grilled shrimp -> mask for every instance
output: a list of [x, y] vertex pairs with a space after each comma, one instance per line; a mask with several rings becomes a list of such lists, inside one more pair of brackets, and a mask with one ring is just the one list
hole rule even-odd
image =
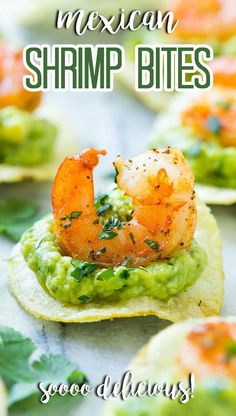
[[195, 38], [200, 38], [203, 40], [207, 38], [211, 38], [224, 41], [235, 35], [235, 21], [236, 17], [235, 0], [190, 0], [170, 0], [168, 6], [168, 10], [172, 10], [175, 14], [175, 18], [179, 19], [179, 23], [175, 31], [175, 35], [183, 39]]
[[174, 148], [156, 149], [151, 150], [127, 160], [119, 156], [114, 164], [117, 174], [117, 185], [132, 201], [134, 208], [131, 219], [124, 222], [118, 222], [113, 218], [109, 231], [107, 233], [107, 225], [110, 221], [103, 223], [95, 208], [94, 203], [93, 168], [98, 164], [98, 156], [107, 153], [91, 148], [73, 157], [67, 157], [60, 166], [54, 181], [52, 193], [52, 200], [54, 220], [54, 232], [59, 245], [63, 253], [77, 259], [85, 261], [92, 261], [94, 253], [99, 252], [99, 263], [107, 267], [121, 265], [128, 259], [130, 266], [144, 265], [159, 258], [169, 258], [173, 252], [182, 248], [189, 248], [194, 234], [196, 221], [196, 212], [194, 190], [194, 179], [190, 167], [180, 151]]
[[22, 57], [22, 50], [17, 50], [15, 51], [8, 48], [4, 45], [0, 43], [0, 108], [8, 106], [15, 106], [20, 109], [28, 111], [32, 111], [39, 105], [41, 97], [41, 92], [32, 92], [28, 91], [23, 88], [23, 76], [27, 74], [27, 71], [24, 67]]
[[228, 322], [209, 322], [195, 327], [188, 335], [185, 341], [178, 359], [180, 365], [186, 373], [194, 372], [195, 375], [199, 377], [214, 375], [221, 377], [232, 377], [235, 381], [236, 377], [236, 324]]
[[206, 95], [202, 95], [195, 100], [192, 105], [185, 110], [182, 115], [182, 124], [192, 129], [200, 140], [209, 140], [214, 139], [224, 147], [232, 146], [236, 146], [236, 97], [235, 93], [228, 90], [223, 90], [217, 90], [210, 92]]

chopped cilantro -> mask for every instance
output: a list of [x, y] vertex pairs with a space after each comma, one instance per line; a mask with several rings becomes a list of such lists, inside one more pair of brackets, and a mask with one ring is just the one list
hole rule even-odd
[[107, 280], [111, 279], [114, 275], [115, 274], [113, 269], [107, 269], [105, 270], [100, 273], [99, 272], [98, 280]]
[[106, 230], [112, 230], [113, 228], [122, 229], [124, 223], [117, 218], [118, 217], [112, 216], [106, 220], [103, 226], [103, 229]]
[[127, 280], [128, 279], [130, 274], [129, 270], [123, 269], [125, 270], [122, 270], [121, 274], [120, 272], [120, 277], [123, 279]]
[[83, 303], [87, 303], [88, 302], [90, 298], [88, 296], [84, 295], [83, 295], [79, 297], [80, 302]]
[[70, 216], [70, 219], [74, 219], [80, 217], [82, 215], [82, 211], [73, 211]]
[[109, 230], [102, 230], [100, 234], [99, 235], [98, 239], [101, 240], [109, 240], [115, 238], [118, 234], [116, 232]]
[[97, 263], [84, 262], [77, 260], [73, 259], [71, 262], [72, 266], [76, 267], [75, 268], [71, 273], [71, 276], [74, 278], [79, 282], [80, 281], [85, 277], [91, 275], [99, 266], [99, 264]]
[[111, 204], [106, 204], [101, 206], [96, 210], [98, 215], [101, 215], [108, 211], [112, 208]]
[[129, 234], [131, 240], [134, 245], [136, 244], [133, 233], [131, 231]]
[[66, 215], [62, 217], [61, 216], [61, 221], [69, 220], [62, 226], [66, 229], [70, 227], [71, 226], [71, 222], [72, 220], [77, 218], [81, 216], [83, 212], [81, 211], [72, 211], [70, 215]]
[[216, 116], [213, 115], [208, 117], [207, 124], [208, 129], [214, 134], [218, 136], [221, 130], [221, 124], [220, 119]]
[[155, 240], [145, 239], [144, 242], [145, 243], [151, 248], [155, 251], [157, 251], [159, 247], [159, 246], [158, 242], [154, 241]]

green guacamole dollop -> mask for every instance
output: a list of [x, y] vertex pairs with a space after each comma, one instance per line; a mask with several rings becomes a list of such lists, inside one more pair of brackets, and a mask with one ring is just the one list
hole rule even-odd
[[[182, 291], [195, 282], [201, 274], [207, 263], [206, 251], [193, 240], [190, 250], [183, 249], [177, 252], [168, 260], [160, 260], [151, 263], [145, 267], [138, 267], [132, 268], [127, 265], [107, 269], [99, 265], [99, 257], [96, 263], [74, 260], [70, 257], [61, 254], [53, 232], [53, 216], [48, 216], [38, 222], [28, 231], [24, 234], [21, 240], [21, 247], [22, 253], [29, 268], [33, 270], [36, 275], [41, 286], [52, 296], [65, 303], [78, 304], [96, 301], [119, 301], [141, 296], [148, 296], [162, 300], [166, 300]], [[110, 211], [122, 218], [129, 218], [132, 206], [132, 202], [120, 190], [114, 189], [108, 196], [104, 196], [98, 200], [95, 205], [99, 211], [106, 217]]]
[[190, 163], [196, 181], [200, 183], [230, 188], [236, 188], [236, 147], [221, 147], [217, 139], [210, 141], [203, 141], [194, 135], [190, 129], [180, 126], [175, 126], [175, 125], [166, 129], [165, 132], [157, 132], [156, 137], [152, 141], [152, 146], [166, 146], [168, 145], [178, 147], [183, 153]]
[[211, 385], [198, 385], [194, 393], [194, 397], [190, 399], [188, 403], [184, 404], [179, 403], [178, 399], [173, 401], [169, 399], [161, 397], [152, 397], [130, 398], [125, 402], [117, 404], [117, 406], [111, 416], [191, 416], [235, 416], [236, 412], [236, 404], [235, 389], [227, 383], [215, 380]]
[[49, 160], [51, 156], [56, 138], [57, 134], [57, 128], [50, 122], [32, 114], [20, 110], [13, 107], [6, 107], [0, 111], [0, 163], [5, 163], [11, 165], [33, 166]]

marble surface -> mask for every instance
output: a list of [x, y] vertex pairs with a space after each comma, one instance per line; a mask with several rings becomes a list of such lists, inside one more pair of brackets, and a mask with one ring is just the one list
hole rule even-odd
[[[46, 322], [36, 319], [24, 312], [9, 292], [7, 284], [6, 269], [6, 262], [13, 245], [8, 239], [0, 236], [0, 324], [14, 327], [30, 337], [37, 343], [40, 352], [47, 352], [64, 354], [79, 365], [86, 373], [92, 385], [100, 383], [105, 374], [109, 374], [114, 380], [118, 380], [132, 357], [145, 342], [168, 324], [154, 317], [123, 319], [106, 322], [87, 324], [73, 324], [69, 325]], [[82, 148], [89, 145], [94, 145], [108, 150], [108, 156], [104, 160], [97, 172], [97, 189], [104, 188], [107, 182], [106, 177], [111, 170], [111, 162], [118, 153], [128, 156], [145, 148], [146, 143], [155, 116], [134, 99], [123, 92], [117, 90], [113, 93], [51, 93], [47, 95], [46, 101], [55, 111], [59, 111], [71, 126], [78, 140], [78, 147]], [[213, 207], [213, 212], [217, 219], [222, 234], [225, 277], [225, 296], [222, 316], [236, 315], [236, 269], [235, 265], [236, 241], [236, 206], [230, 207]], [[35, 184], [30, 182], [13, 185], [0, 185], [0, 201], [9, 196], [20, 197], [38, 202], [43, 210], [50, 207], [50, 183], [42, 184]], [[68, 416], [78, 415], [87, 416], [92, 414], [99, 415], [104, 402], [93, 395], [82, 400], [78, 407], [74, 406], [66, 411]], [[46, 414], [46, 409], [27, 412], [23, 409], [15, 414], [34, 416]], [[10, 10], [6, 5], [10, 4], [13, 17], [15, 1], [4, 2], [5, 12]], [[10, 19], [9, 37], [14, 38], [15, 27]], [[64, 415], [65, 410], [62, 405], [57, 411], [58, 415]], [[3, 27], [3, 19], [5, 15], [3, 12], [0, 21]]]

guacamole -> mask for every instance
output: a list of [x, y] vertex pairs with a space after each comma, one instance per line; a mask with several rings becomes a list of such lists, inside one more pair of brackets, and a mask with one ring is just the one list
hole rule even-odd
[[224, 385], [223, 381], [213, 381], [211, 386], [198, 385], [194, 393], [194, 398], [190, 399], [188, 403], [184, 404], [179, 403], [178, 400], [172, 401], [169, 399], [161, 397], [150, 397], [132, 398], [123, 403], [119, 403], [116, 409], [112, 414], [114, 416], [187, 416], [235, 416], [236, 412], [236, 398], [234, 389], [230, 386]]
[[6, 107], [0, 111], [0, 163], [5, 163], [10, 165], [33, 166], [48, 161], [51, 156], [56, 138], [57, 130], [53, 124], [46, 120], [42, 119], [35, 115], [33, 115], [15, 108], [16, 107]]
[[173, 125], [170, 127], [166, 128], [164, 132], [158, 132], [152, 142], [152, 146], [166, 146], [168, 145], [178, 147], [183, 153], [190, 163], [196, 182], [223, 187], [232, 188], [236, 188], [236, 147], [221, 147], [217, 140], [208, 141], [204, 141], [195, 136], [189, 128]]
[[[33, 270], [41, 286], [52, 296], [65, 303], [72, 304], [78, 304], [104, 300], [109, 301], [116, 301], [125, 300], [139, 296], [148, 296], [162, 300], [166, 300], [182, 291], [195, 282], [201, 274], [207, 263], [207, 254], [194, 240], [189, 250], [183, 249], [173, 254], [170, 259], [153, 262], [147, 266], [134, 268], [128, 267], [128, 262], [114, 268], [105, 268], [99, 265], [99, 254], [95, 263], [76, 260], [61, 254], [53, 232], [53, 216], [48, 216], [38, 222], [27, 232], [23, 236], [21, 240], [21, 251], [29, 268]], [[119, 189], [115, 189], [108, 195], [102, 196], [96, 200], [95, 207], [102, 216], [103, 222], [112, 211], [113, 217], [122, 220], [130, 220], [132, 211], [132, 201], [123, 194]]]

